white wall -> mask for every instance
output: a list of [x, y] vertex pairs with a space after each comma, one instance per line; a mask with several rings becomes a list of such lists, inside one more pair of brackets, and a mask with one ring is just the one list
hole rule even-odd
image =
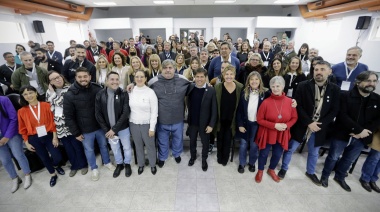
[[205, 41], [207, 41], [213, 38], [213, 19], [211, 18], [175, 18], [173, 21], [173, 26], [174, 24], [173, 30], [175, 34], [180, 35], [180, 29], [183, 28], [190, 29], [194, 29], [205, 28]]

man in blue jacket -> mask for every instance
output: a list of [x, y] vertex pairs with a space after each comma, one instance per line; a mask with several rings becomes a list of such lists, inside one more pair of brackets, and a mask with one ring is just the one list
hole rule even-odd
[[212, 60], [208, 69], [208, 77], [210, 80], [221, 75], [221, 64], [225, 61], [227, 61], [233, 65], [236, 69], [236, 76], [239, 76], [240, 68], [240, 60], [235, 57], [231, 55], [231, 46], [229, 43], [225, 42], [223, 42], [220, 47], [220, 52], [221, 56], [217, 57]]

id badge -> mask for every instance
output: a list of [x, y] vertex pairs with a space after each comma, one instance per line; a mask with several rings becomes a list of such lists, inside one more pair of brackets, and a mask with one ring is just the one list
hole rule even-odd
[[268, 67], [269, 62], [268, 61], [264, 61], [264, 66], [267, 67]]
[[42, 137], [47, 135], [47, 133], [45, 125], [40, 126], [36, 127], [36, 129], [38, 137]]
[[287, 95], [288, 97], [292, 97], [293, 91], [293, 89], [288, 89]]
[[341, 88], [341, 90], [348, 91], [350, 88], [351, 82], [347, 81], [342, 81]]
[[30, 80], [29, 82], [31, 86], [35, 87], [33, 88], [38, 88], [38, 84], [36, 80]]
[[61, 107], [55, 107], [54, 111], [54, 115], [57, 116], [58, 116], [62, 117], [63, 113], [63, 108]]
[[99, 56], [93, 56], [96, 63], [98, 60]]

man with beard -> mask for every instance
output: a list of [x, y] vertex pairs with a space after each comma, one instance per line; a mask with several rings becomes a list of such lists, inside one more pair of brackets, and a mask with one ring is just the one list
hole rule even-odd
[[75, 48], [76, 44], [76, 41], [74, 40], [70, 40], [70, 47], [69, 47], [66, 49], [65, 50], [64, 57], [65, 61], [67, 57], [71, 56], [70, 51], [71, 48]]
[[[86, 58], [86, 49], [83, 45], [79, 44], [78, 44], [75, 49], [75, 59], [73, 60], [67, 60], [64, 65], [63, 69], [62, 74], [71, 84], [75, 81], [75, 74], [78, 67], [84, 67], [90, 72], [91, 76], [96, 76], [96, 69], [94, 65], [89, 61]], [[95, 82], [96, 81], [96, 77], [92, 77], [90, 81]]]
[[361, 72], [366, 71], [368, 70], [368, 66], [364, 64], [358, 62], [362, 55], [362, 50], [359, 46], [355, 46], [348, 49], [346, 54], [346, 58], [345, 62], [339, 63], [333, 66], [332, 68], [332, 72], [335, 76], [336, 77], [337, 85], [341, 87], [341, 90], [343, 90], [347, 91], [353, 88], [355, 83], [355, 79]]
[[[373, 135], [378, 129], [380, 125], [380, 111], [378, 107], [380, 106], [380, 96], [374, 92], [378, 81], [378, 77], [376, 73], [372, 71], [364, 71], [357, 75], [355, 79], [355, 84], [352, 90], [341, 95], [339, 115], [338, 113], [333, 129], [334, 133], [333, 134], [328, 156], [327, 156], [321, 178], [322, 186], [327, 187], [328, 185], [328, 178], [335, 166], [335, 173], [334, 180], [345, 190], [349, 192], [352, 190], [345, 181], [346, 174], [352, 164], [359, 156], [361, 152], [366, 146], [372, 142]], [[343, 156], [338, 161], [339, 155]]]
[[87, 49], [86, 52], [86, 56], [87, 60], [94, 64], [96, 63], [100, 55], [102, 54], [106, 57], [107, 57], [107, 53], [106, 52], [101, 46], [97, 45], [97, 40], [94, 38], [90, 38], [90, 45]]
[[332, 123], [339, 110], [339, 102], [340, 90], [338, 86], [329, 82], [327, 79], [331, 72], [331, 67], [329, 63], [325, 61], [320, 61], [315, 65], [314, 78], [310, 80], [304, 81], [299, 84], [295, 94], [295, 99], [297, 103], [297, 107], [298, 119], [295, 125], [291, 129], [291, 133], [292, 137], [290, 141], [288, 150], [283, 153], [282, 165], [281, 170], [277, 173], [280, 179], [284, 178], [293, 153], [302, 142], [307, 142], [308, 152], [306, 171], [305, 175], [316, 185], [320, 186], [321, 184], [318, 178], [315, 174], [315, 170], [318, 158], [320, 147], [324, 145], [326, 138], [326, 136], [330, 123]]
[[[10, 52], [6, 52], [3, 54], [4, 60], [7, 62], [1, 66], [0, 67], [0, 83], [1, 83], [8, 87], [8, 88], [5, 94], [15, 93], [15, 91], [11, 81], [11, 77], [12, 75], [21, 65], [16, 64], [15, 61], [14, 55]], [[3, 89], [1, 89], [0, 94], [2, 90]]]
[[282, 49], [281, 48], [280, 44], [278, 44], [278, 37], [276, 36], [272, 36], [272, 40], [271, 44], [272, 42], [271, 52], [275, 55], [280, 52], [281, 52]]
[[47, 51], [44, 49], [40, 48], [35, 51], [36, 53], [36, 62], [35, 60], [36, 65], [49, 71], [51, 71], [53, 70], [59, 73], [61, 73], [63, 68], [62, 64], [47, 57]]

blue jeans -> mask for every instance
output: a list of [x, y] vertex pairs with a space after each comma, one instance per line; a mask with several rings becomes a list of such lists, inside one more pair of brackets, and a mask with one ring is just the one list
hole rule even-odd
[[[28, 137], [28, 142], [34, 147], [37, 154], [42, 161], [45, 167], [46, 167], [50, 174], [55, 174], [55, 169], [53, 168], [58, 166], [62, 159], [62, 157], [61, 153], [59, 149], [54, 147], [52, 141], [53, 137], [52, 133], [48, 133], [46, 136], [38, 137], [38, 135], [33, 135]], [[49, 155], [50, 152], [50, 157]]]
[[75, 138], [74, 136], [70, 135], [69, 136], [60, 138], [61, 141], [64, 147], [71, 165], [71, 170], [78, 170], [83, 168], [88, 167], [88, 166], [82, 143]]
[[111, 142], [109, 142], [109, 143], [114, 154], [116, 164], [126, 164], [130, 164], [132, 156], [131, 147], [130, 136], [130, 132], [129, 128], [126, 128], [126, 129], [119, 131], [117, 134], [123, 147], [124, 155], [124, 160], [123, 162], [123, 157], [120, 146], [120, 143], [114, 144]]
[[282, 146], [278, 143], [277, 143], [273, 145], [269, 144], [266, 144], [266, 148], [261, 150], [260, 151], [258, 161], [258, 169], [263, 171], [266, 164], [268, 155], [271, 148], [272, 146], [272, 154], [270, 162], [269, 169], [275, 169], [280, 159], [283, 152], [283, 150]]
[[97, 142], [99, 147], [101, 156], [104, 164], [106, 164], [110, 163], [110, 159], [108, 151], [107, 143], [105, 135], [103, 131], [104, 130], [99, 129], [95, 131], [90, 133], [83, 133], [84, 139], [82, 142], [84, 147], [86, 157], [89, 164], [91, 168], [91, 170], [99, 168], [98, 167], [96, 163], [96, 158], [94, 150], [94, 144], [95, 138]]
[[376, 182], [379, 178], [378, 176], [380, 172], [380, 152], [373, 149], [372, 148], [364, 163], [362, 168], [362, 172], [361, 179], [366, 182]]
[[[351, 165], [357, 158], [360, 154], [360, 152], [364, 149], [364, 145], [359, 139], [352, 138], [351, 142], [349, 146], [347, 141], [338, 140], [333, 138], [330, 145], [329, 153], [326, 159], [324, 167], [322, 174], [323, 177], [328, 178], [337, 163], [335, 173], [335, 177], [339, 180], [344, 180], [345, 176]], [[337, 162], [341, 154], [342, 156], [338, 163]]]
[[[18, 176], [13, 163], [12, 161], [11, 152], [18, 162], [24, 173], [24, 174], [28, 174], [31, 172], [28, 161], [24, 153], [23, 148], [23, 141], [22, 137], [18, 134], [16, 134], [16, 135], [9, 139], [9, 140], [4, 146], [0, 146], [0, 159], [4, 167], [8, 173], [12, 180]], [[0, 133], [0, 138], [4, 137]]]
[[[308, 153], [306, 169], [307, 174], [315, 174], [315, 169], [317, 162], [318, 159], [320, 146], [316, 147], [315, 146], [315, 133], [311, 133], [309, 140], [307, 141]], [[289, 144], [288, 149], [288, 150], [284, 152], [282, 163], [282, 167], [281, 168], [288, 171], [288, 167], [291, 160], [292, 155], [296, 150], [300, 144], [300, 143], [293, 139], [292, 138]]]
[[[258, 127], [257, 122], [249, 122], [248, 124], [248, 128], [246, 133], [248, 134], [249, 143], [250, 147], [249, 154], [249, 164], [251, 165], [255, 165], [256, 162], [258, 157], [258, 147], [254, 140], [255, 139]], [[245, 166], [246, 164], [247, 153], [248, 143], [245, 139], [241, 138], [240, 142], [239, 155], [239, 165]]]
[[157, 127], [158, 149], [158, 159], [162, 161], [164, 161], [168, 158], [169, 152], [169, 137], [171, 133], [172, 135], [172, 154], [175, 158], [180, 156], [183, 150], [183, 131], [184, 123], [181, 121], [180, 123], [174, 124], [170, 124], [166, 125], [158, 123]]

